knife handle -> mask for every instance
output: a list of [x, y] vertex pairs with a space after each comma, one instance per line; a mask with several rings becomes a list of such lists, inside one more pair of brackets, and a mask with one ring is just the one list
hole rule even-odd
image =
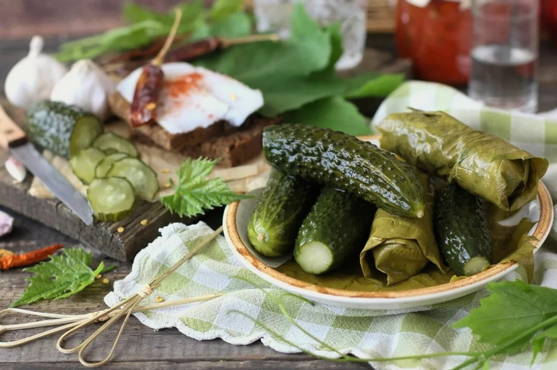
[[0, 105], [0, 147], [7, 149], [20, 143], [26, 140], [26, 135], [24, 131], [8, 116], [4, 109]]

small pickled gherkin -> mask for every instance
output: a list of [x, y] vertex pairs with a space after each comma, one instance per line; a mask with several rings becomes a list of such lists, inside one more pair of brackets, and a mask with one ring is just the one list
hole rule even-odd
[[445, 261], [456, 274], [469, 276], [485, 270], [489, 266], [492, 247], [491, 235], [488, 227], [487, 212], [487, 206], [485, 201], [454, 184], [450, 184], [436, 194], [434, 210], [434, 226], [437, 242]]
[[294, 251], [294, 257], [299, 266], [306, 272], [313, 274], [323, 274], [335, 270], [352, 258], [357, 262], [357, 256], [364, 246], [372, 222], [374, 209], [373, 205], [359, 198], [348, 192], [331, 187], [324, 187], [308, 215], [304, 220], [299, 230]]
[[311, 206], [318, 192], [319, 188], [298, 177], [287, 175], [279, 170], [273, 170], [267, 183], [259, 198], [258, 203], [252, 215], [248, 225], [248, 237], [255, 250], [267, 257], [276, 257], [286, 255], [293, 250], [298, 229]]
[[413, 166], [396, 158], [394, 154], [381, 149], [374, 145], [347, 134], [333, 130], [298, 124], [283, 124], [267, 127], [263, 133], [263, 148], [265, 156], [270, 163], [285, 172], [325, 185], [341, 188], [394, 214], [411, 217], [423, 217], [425, 190], [418, 178], [418, 170]]

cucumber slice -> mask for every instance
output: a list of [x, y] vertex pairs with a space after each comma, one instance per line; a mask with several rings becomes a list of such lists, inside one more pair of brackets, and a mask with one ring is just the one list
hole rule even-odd
[[138, 157], [138, 152], [132, 143], [120, 136], [110, 132], [102, 134], [95, 139], [93, 146], [94, 147], [105, 152], [109, 154], [117, 152], [124, 153], [132, 157]]
[[313, 274], [321, 274], [330, 270], [333, 265], [334, 260], [334, 256], [330, 246], [318, 241], [313, 241], [300, 246], [297, 251], [296, 261], [301, 268], [306, 272]]
[[136, 158], [126, 158], [118, 161], [113, 164], [107, 175], [109, 177], [115, 176], [124, 178], [132, 184], [136, 195], [145, 200], [152, 200], [156, 193], [158, 192], [159, 188], [157, 177], [154, 171], [142, 161]]
[[102, 134], [103, 130], [102, 124], [96, 116], [88, 114], [77, 119], [70, 137], [70, 144], [69, 149], [70, 157], [78, 154], [82, 150], [90, 147], [98, 136]]
[[98, 163], [95, 169], [95, 178], [105, 178], [115, 162], [125, 158], [129, 158], [128, 154], [116, 152], [116, 153], [110, 154], [103, 158], [101, 162]]
[[95, 169], [100, 162], [105, 158], [106, 154], [98, 149], [92, 148], [88, 148], [81, 151], [70, 159], [70, 163], [73, 171], [76, 176], [85, 183], [88, 184], [95, 178]]
[[90, 203], [96, 218], [101, 221], [118, 221], [127, 215], [132, 209], [135, 201], [134, 190], [131, 184], [125, 179], [114, 177], [109, 178], [93, 180], [87, 190], [87, 197]]

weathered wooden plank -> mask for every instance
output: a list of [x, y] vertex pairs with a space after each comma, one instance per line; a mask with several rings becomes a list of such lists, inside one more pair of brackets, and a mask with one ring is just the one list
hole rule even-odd
[[[105, 368], [118, 369], [156, 369], [185, 368], [205, 369], [220, 368], [234, 369], [238, 368], [253, 369], [308, 369], [316, 366], [320, 369], [361, 368], [361, 365], [346, 364], [341, 367], [335, 362], [317, 361], [306, 355], [295, 355], [278, 353], [258, 342], [247, 346], [234, 346], [218, 340], [200, 342], [185, 336], [174, 329], [163, 330], [156, 332], [141, 325], [136, 319], [132, 317], [122, 337], [113, 362]], [[2, 368], [15, 369], [57, 369], [77, 366], [75, 355], [63, 355], [55, 349], [55, 335], [53, 337], [30, 343], [20, 347], [9, 349], [0, 349], [0, 361]], [[103, 309], [102, 297], [111, 290], [111, 286], [97, 280], [93, 285], [77, 295], [61, 301], [42, 302], [32, 305], [30, 309], [48, 312], [67, 313], [81, 313]], [[16, 270], [2, 273], [2, 284], [0, 284], [0, 307], [5, 307], [22, 292], [25, 286], [24, 277], [26, 273]], [[92, 359], [100, 359], [109, 348], [110, 339], [114, 338], [117, 328], [112, 328], [100, 339], [98, 347], [94, 347], [90, 354]], [[129, 265], [123, 265], [107, 275], [111, 282], [124, 276], [129, 272]], [[10, 323], [21, 322], [21, 316], [8, 315], [2, 318], [2, 323]], [[2, 341], [10, 340], [21, 337], [21, 333], [6, 333], [0, 337]], [[39, 331], [29, 330], [28, 335]]]
[[[294, 370], [317, 369], [329, 370], [352, 369], [370, 369], [369, 365], [365, 364], [351, 364], [332, 362], [327, 362], [307, 359], [299, 355], [288, 356], [288, 360], [230, 360], [230, 359], [214, 361], [209, 360], [205, 361], [165, 361], [131, 362], [115, 362], [103, 367], [103, 369], [111, 369], [128, 370], [141, 368], [147, 370], [154, 369], [158, 370], [191, 369], [205, 370], [206, 369], [217, 369], [272, 370]], [[53, 362], [42, 362], [40, 363], [32, 363], [4, 365], [4, 369], [23, 370], [65, 369], [69, 366], [65, 363]]]

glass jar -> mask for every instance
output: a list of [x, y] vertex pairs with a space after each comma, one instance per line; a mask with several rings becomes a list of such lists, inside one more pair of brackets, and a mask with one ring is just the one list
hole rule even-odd
[[467, 84], [470, 68], [471, 24], [471, 13], [469, 7], [457, 0], [398, 0], [396, 11], [396, 30], [395, 34], [397, 49], [400, 56], [411, 59], [413, 64], [415, 78], [456, 85]]
[[544, 28], [551, 38], [555, 41], [557, 41], [557, 1], [553, 0], [542, 0], [541, 3], [541, 12], [540, 10], [542, 24]]

